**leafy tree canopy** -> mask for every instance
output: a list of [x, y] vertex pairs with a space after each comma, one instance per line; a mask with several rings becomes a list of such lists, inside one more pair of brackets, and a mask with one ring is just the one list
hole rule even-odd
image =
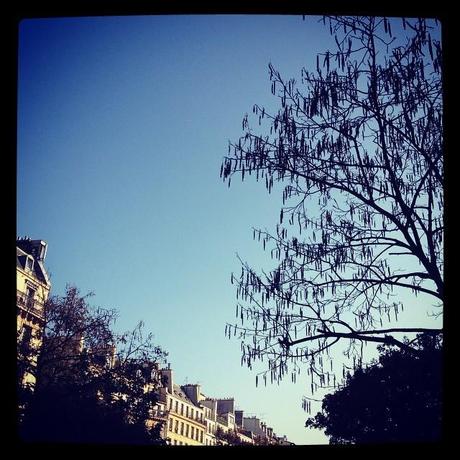
[[348, 374], [346, 381], [338, 390], [324, 398], [321, 412], [306, 421], [306, 427], [324, 429], [332, 444], [386, 443], [391, 442], [432, 442], [441, 440], [442, 418], [442, 352], [440, 340], [426, 334], [418, 338], [415, 345], [420, 353], [415, 355], [404, 350], [383, 346], [379, 347], [380, 355], [379, 360], [368, 366], [356, 369], [352, 375]]
[[30, 363], [30, 345], [24, 344], [29, 349], [19, 353], [18, 370], [26, 369], [36, 376], [35, 388], [20, 387], [20, 405], [26, 414], [21, 418], [20, 435], [26, 441], [95, 443], [161, 443], [158, 425], [154, 430], [146, 429], [146, 423], [157, 400], [155, 391], [159, 384], [158, 364], [164, 361], [166, 354], [161, 348], [153, 344], [153, 334], [144, 334], [142, 321], [133, 331], [118, 334], [111, 329], [116, 319], [116, 311], [92, 307], [88, 302], [88, 296], [81, 296], [76, 287], [68, 286], [63, 296], [53, 296], [45, 304], [41, 346], [35, 352], [38, 357], [36, 364]]

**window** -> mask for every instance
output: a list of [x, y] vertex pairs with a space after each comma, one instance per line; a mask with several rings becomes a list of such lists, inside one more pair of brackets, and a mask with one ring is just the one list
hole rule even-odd
[[184, 435], [184, 422], [181, 422], [181, 429], [180, 434], [183, 435]]
[[171, 397], [169, 400], [170, 406], [170, 410], [173, 410], [173, 400]]
[[186, 428], [186, 432], [185, 436], [188, 437], [189, 437], [189, 426], [187, 423]]
[[23, 325], [21, 332], [20, 338], [20, 342], [25, 345], [27, 345], [29, 344], [32, 337], [32, 329], [31, 327], [27, 325]]
[[203, 443], [203, 433], [205, 432], [201, 431], [200, 432], [200, 442]]
[[186, 406], [186, 417], [190, 416], [189, 415], [189, 408], [190, 407]]
[[194, 410], [195, 409], [191, 408], [191, 413], [190, 418], [192, 418], [193, 420], [194, 414]]
[[169, 420], [169, 431], [172, 431], [173, 429], [173, 420], [171, 417]]
[[175, 420], [175, 430], [174, 430], [177, 434], [179, 429], [179, 424], [178, 420]]
[[191, 427], [191, 436], [190, 436], [193, 440], [195, 432], [195, 429], [192, 425]]
[[175, 403], [175, 412], [178, 413], [178, 406], [179, 408], [178, 404], [179, 404], [177, 400]]
[[36, 292], [36, 290], [29, 286], [27, 286], [26, 291], [26, 300], [25, 298], [26, 306], [29, 307], [29, 308], [34, 306], [34, 300]]
[[182, 416], [184, 413], [184, 405], [185, 404], [181, 403], [181, 412], [180, 412]]
[[26, 269], [32, 271], [33, 269], [33, 263], [34, 263], [32, 258], [30, 257], [26, 257]]

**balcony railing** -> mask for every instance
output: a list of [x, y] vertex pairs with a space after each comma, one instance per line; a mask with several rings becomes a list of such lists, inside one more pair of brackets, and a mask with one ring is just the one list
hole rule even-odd
[[188, 415], [186, 415], [185, 410], [183, 413], [179, 410], [176, 411], [175, 408], [170, 408], [169, 410], [170, 412], [178, 415], [196, 423], [202, 425], [206, 427], [206, 422], [204, 418], [202, 419], [199, 417]]
[[169, 413], [169, 411], [168, 410], [152, 409], [151, 412], [151, 416], [158, 419], [166, 419]]
[[27, 312], [32, 314], [42, 319], [44, 318], [43, 311], [43, 303], [35, 299], [28, 297], [27, 294], [17, 289], [17, 306], [21, 308]]

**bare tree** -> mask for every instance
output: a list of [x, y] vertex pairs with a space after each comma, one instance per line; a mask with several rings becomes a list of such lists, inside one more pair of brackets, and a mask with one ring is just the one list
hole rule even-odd
[[262, 373], [265, 380], [277, 381], [291, 371], [294, 382], [303, 362], [312, 376], [312, 392], [318, 387], [332, 385], [336, 377], [326, 359], [333, 344], [347, 340], [347, 355], [362, 360], [362, 343], [369, 342], [392, 345], [418, 352], [400, 336], [426, 332], [437, 334], [442, 330], [417, 327], [397, 327], [398, 315], [404, 307], [418, 308], [416, 303], [404, 305], [399, 296], [403, 289], [433, 300], [441, 315], [444, 295], [443, 266], [443, 202], [442, 53], [436, 20], [421, 19], [399, 20], [374, 17], [324, 17], [323, 21], [334, 38], [337, 50], [317, 54], [315, 70], [302, 69], [300, 83], [283, 78], [273, 65], [269, 66], [272, 93], [280, 100], [280, 110], [271, 114], [258, 104], [252, 108], [263, 133], [257, 135], [250, 126], [247, 114], [243, 120], [244, 135], [235, 143], [231, 143], [221, 166], [221, 177], [230, 185], [233, 175], [254, 176], [271, 192], [276, 183], [283, 183], [283, 205], [275, 232], [254, 229], [254, 235], [277, 263], [272, 271], [258, 273], [243, 261], [241, 275], [230, 280], [237, 285], [237, 316], [242, 323], [226, 326], [226, 335], [241, 338], [242, 363], [251, 368], [255, 360], [268, 361], [268, 368]]

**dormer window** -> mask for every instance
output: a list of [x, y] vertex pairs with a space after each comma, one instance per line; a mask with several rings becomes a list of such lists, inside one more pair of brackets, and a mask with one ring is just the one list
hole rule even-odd
[[25, 266], [26, 270], [31, 271], [33, 271], [34, 263], [34, 261], [32, 257], [27, 256], [25, 262]]

